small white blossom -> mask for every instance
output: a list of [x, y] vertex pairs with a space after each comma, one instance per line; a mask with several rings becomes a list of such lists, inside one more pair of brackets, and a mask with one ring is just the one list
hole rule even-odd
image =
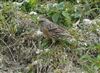
[[43, 7], [43, 5], [40, 6]]
[[98, 29], [95, 30], [99, 32], [100, 30]]
[[18, 6], [22, 6], [23, 3], [28, 2], [30, 1], [28, 0], [23, 0], [25, 1], [18, 3], [20, 2], [13, 2], [14, 5]]
[[50, 61], [53, 61], [53, 59], [50, 59]]
[[38, 64], [38, 61], [37, 60], [33, 62], [32, 65], [34, 65]]
[[87, 46], [87, 43], [84, 43], [85, 46]]
[[67, 11], [68, 11], [68, 8], [64, 9]]
[[36, 54], [38, 54], [42, 52], [44, 50], [37, 49]]
[[37, 13], [33, 11], [32, 11], [28, 14], [33, 15], [31, 14], [37, 15]]
[[57, 6], [57, 3], [55, 3], [54, 2], [53, 7]]
[[12, 36], [12, 34], [9, 35]]
[[89, 19], [83, 19], [83, 23], [87, 25], [92, 23], [93, 22]]
[[17, 6], [21, 6], [23, 3], [24, 2], [19, 3], [17, 2], [13, 2], [13, 4]]
[[38, 20], [41, 18], [38, 16], [37, 19]]
[[42, 33], [39, 29], [38, 31], [36, 31], [37, 36], [39, 36], [43, 35], [43, 31]]
[[73, 38], [69, 40], [72, 42], [77, 41], [75, 40], [77, 39]]
[[45, 49], [45, 52], [48, 52], [49, 50], [50, 49]]
[[77, 3], [81, 2], [79, 1], [81, 0], [77, 0]]
[[68, 55], [65, 55], [65, 57], [68, 57]]

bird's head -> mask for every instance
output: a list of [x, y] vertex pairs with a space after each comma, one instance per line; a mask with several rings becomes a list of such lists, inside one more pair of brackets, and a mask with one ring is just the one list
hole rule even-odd
[[47, 20], [44, 18], [39, 18], [38, 22], [39, 20], [39, 23], [45, 22]]
[[50, 22], [47, 18], [43, 16], [39, 16], [38, 19], [38, 23], [39, 21], [40, 28], [48, 28], [48, 26], [49, 28], [48, 23], [50, 23]]
[[38, 19], [39, 23], [47, 22], [49, 20], [47, 18], [43, 16], [40, 16], [36, 19]]

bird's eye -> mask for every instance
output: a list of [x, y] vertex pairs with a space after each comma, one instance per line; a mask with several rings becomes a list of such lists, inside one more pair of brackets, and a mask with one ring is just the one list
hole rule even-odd
[[39, 20], [39, 23], [45, 22], [43, 20]]
[[47, 20], [43, 18], [40, 18], [39, 20], [40, 24], [41, 22], [45, 22]]

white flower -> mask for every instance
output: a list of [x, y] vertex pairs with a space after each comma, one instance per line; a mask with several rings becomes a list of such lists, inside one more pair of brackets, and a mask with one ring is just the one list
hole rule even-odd
[[53, 61], [53, 59], [50, 59], [50, 61]]
[[38, 20], [41, 18], [38, 16], [37, 19]]
[[53, 7], [57, 6], [57, 3], [55, 3], [54, 2]]
[[44, 50], [37, 49], [36, 54], [38, 54], [42, 52]]
[[36, 30], [36, 35], [39, 36], [43, 35], [43, 31], [42, 33], [39, 29], [37, 32]]
[[40, 6], [43, 7], [43, 5]]
[[99, 32], [100, 30], [98, 29], [95, 30]]
[[13, 4], [17, 6], [21, 6], [23, 3], [24, 2], [19, 3], [17, 2], [13, 2]]
[[72, 42], [77, 41], [75, 40], [77, 39], [73, 38], [69, 40], [71, 41], [69, 42]]
[[34, 65], [38, 64], [38, 61], [37, 60], [33, 62], [32, 65]]
[[87, 25], [92, 23], [93, 22], [89, 19], [83, 19], [83, 23]]
[[31, 14], [37, 15], [37, 13], [33, 11], [32, 11], [28, 14], [33, 15]]
[[50, 49], [45, 49], [45, 52], [48, 52], [49, 50]]
[[87, 43], [84, 43], [85, 46], [87, 46]]
[[77, 0], [77, 3], [81, 2], [79, 1], [81, 0]]
[[68, 8], [64, 9], [67, 11], [68, 11]]

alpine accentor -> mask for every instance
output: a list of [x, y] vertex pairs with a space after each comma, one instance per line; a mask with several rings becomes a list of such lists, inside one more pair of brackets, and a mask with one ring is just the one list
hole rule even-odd
[[42, 17], [43, 18], [39, 18], [40, 28], [40, 29], [47, 38], [56, 38], [54, 39], [59, 38], [63, 36], [70, 37], [71, 37], [71, 36], [67, 30], [66, 30], [62, 27], [54, 23], [46, 18]]
[[56, 24], [44, 17], [40, 17], [39, 20], [40, 28], [41, 32], [43, 32], [44, 37], [51, 39], [52, 39], [52, 43], [54, 43], [56, 39], [62, 39], [63, 37], [68, 38], [72, 38], [72, 37], [69, 32], [62, 27]]

